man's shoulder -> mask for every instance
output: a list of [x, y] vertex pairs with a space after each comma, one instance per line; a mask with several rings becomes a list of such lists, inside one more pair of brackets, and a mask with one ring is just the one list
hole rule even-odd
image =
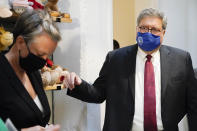
[[196, 69], [195, 67], [194, 72], [197, 79], [197, 68]]
[[121, 62], [119, 63], [124, 62], [127, 60], [132, 56], [136, 55], [137, 53], [137, 46], [138, 48], [137, 44], [133, 45], [132, 45], [124, 47], [117, 49], [114, 50], [109, 52], [107, 56], [107, 57], [110, 61]]
[[167, 51], [171, 54], [179, 56], [184, 56], [188, 55], [188, 52], [182, 49], [181, 49], [174, 47], [166, 45], [162, 45], [160, 51]]
[[114, 50], [110, 52], [112, 55], [127, 55], [131, 52], [133, 52], [137, 51], [138, 44], [137, 46], [137, 44], [133, 44], [135, 45], [132, 45], [124, 47]]

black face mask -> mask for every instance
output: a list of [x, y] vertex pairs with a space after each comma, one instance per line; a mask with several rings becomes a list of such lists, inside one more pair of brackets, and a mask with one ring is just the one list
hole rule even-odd
[[20, 56], [20, 51], [19, 54], [19, 63], [20, 65], [25, 71], [30, 73], [38, 70], [42, 68], [46, 65], [46, 60], [42, 58], [37, 56], [30, 52], [29, 48], [28, 51], [29, 49], [29, 53], [27, 57], [23, 58]]

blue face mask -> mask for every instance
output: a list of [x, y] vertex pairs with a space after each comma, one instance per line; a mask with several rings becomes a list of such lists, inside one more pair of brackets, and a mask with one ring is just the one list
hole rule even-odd
[[142, 33], [138, 32], [137, 34], [137, 38], [136, 39], [139, 46], [142, 50], [147, 51], [151, 51], [157, 48], [158, 46], [159, 48], [160, 42], [160, 36], [157, 36], [152, 34], [148, 32], [146, 33]]

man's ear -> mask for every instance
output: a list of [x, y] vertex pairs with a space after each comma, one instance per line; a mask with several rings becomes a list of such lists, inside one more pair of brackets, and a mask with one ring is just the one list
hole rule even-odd
[[136, 38], [137, 36], [138, 30], [138, 26], [136, 26]]
[[163, 32], [163, 37], [165, 35], [166, 31], [165, 29]]

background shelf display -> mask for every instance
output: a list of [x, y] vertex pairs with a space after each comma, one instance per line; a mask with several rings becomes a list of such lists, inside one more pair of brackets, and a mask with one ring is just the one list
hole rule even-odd
[[68, 18], [58, 17], [54, 17], [52, 16], [53, 21], [57, 22], [68, 23], [72, 23], [72, 19]]
[[52, 86], [48, 86], [44, 87], [45, 92], [46, 91], [55, 90], [60, 90], [65, 89], [63, 84], [55, 84]]

